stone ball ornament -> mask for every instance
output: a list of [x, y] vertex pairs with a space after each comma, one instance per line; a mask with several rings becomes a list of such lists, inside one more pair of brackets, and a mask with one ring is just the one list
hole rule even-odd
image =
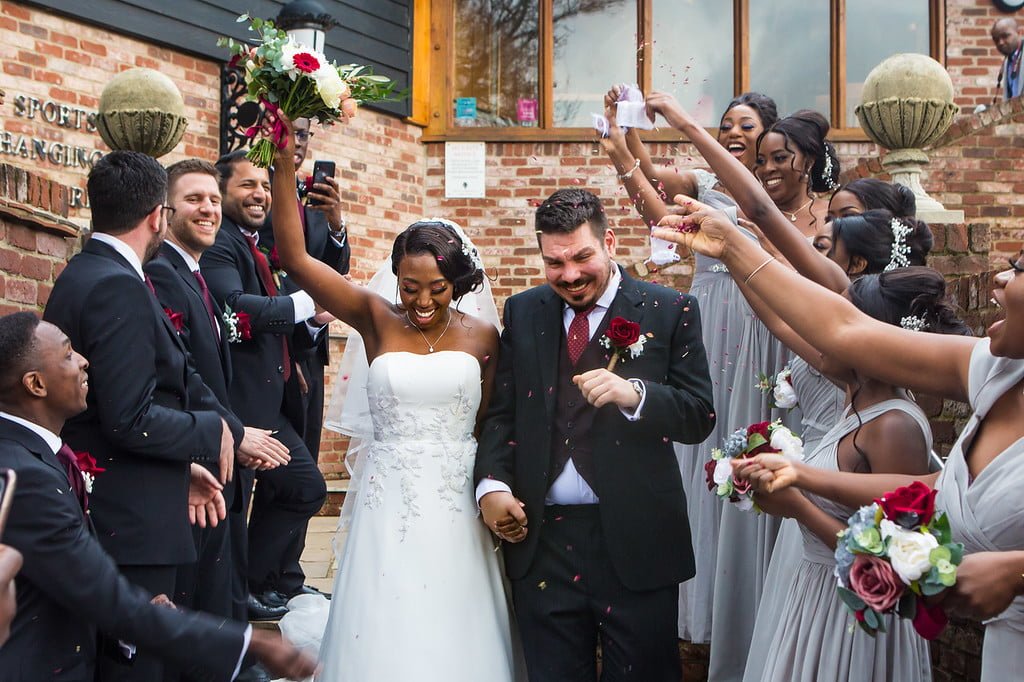
[[924, 155], [919, 150], [936, 143], [948, 129], [958, 111], [958, 107], [953, 103], [954, 93], [951, 78], [942, 65], [930, 57], [922, 54], [905, 53], [891, 56], [872, 69], [865, 81], [861, 103], [854, 109], [861, 127], [874, 142], [894, 153], [907, 149], [909, 156], [919, 158]]
[[157, 158], [170, 152], [182, 138], [187, 127], [187, 120], [182, 96], [176, 85], [164, 74], [148, 68], [133, 68], [120, 73], [110, 80], [102, 92], [96, 120], [98, 131], [105, 142], [112, 150], [130, 150], [144, 153]]

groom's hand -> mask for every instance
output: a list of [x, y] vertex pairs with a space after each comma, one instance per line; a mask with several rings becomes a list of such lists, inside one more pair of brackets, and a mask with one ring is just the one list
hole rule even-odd
[[480, 500], [481, 515], [488, 528], [501, 539], [508, 542], [516, 543], [525, 539], [527, 532], [527, 518], [523, 508], [525, 504], [510, 493], [501, 491], [496, 491], [484, 495]]
[[609, 404], [614, 404], [625, 410], [634, 410], [640, 404], [640, 396], [631, 382], [605, 369], [601, 368], [593, 370], [574, 376], [572, 380], [580, 389], [585, 399], [595, 407], [599, 408]]

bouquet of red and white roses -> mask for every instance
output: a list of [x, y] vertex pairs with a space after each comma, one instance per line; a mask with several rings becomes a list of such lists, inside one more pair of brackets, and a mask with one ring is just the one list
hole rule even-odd
[[[295, 43], [271, 22], [243, 14], [237, 21], [250, 21], [250, 29], [261, 36], [256, 47], [227, 38], [219, 39], [218, 46], [226, 46], [233, 54], [229, 65], [243, 68], [250, 101], [259, 101], [268, 112], [275, 114], [280, 111], [292, 120], [299, 118], [315, 118], [321, 123], [330, 123], [354, 116], [359, 104], [390, 99], [396, 84], [391, 79], [374, 74], [365, 67], [353, 64], [340, 66], [328, 60], [323, 53]], [[265, 168], [271, 165], [275, 146], [282, 149], [287, 141], [287, 131], [283, 124], [274, 120], [269, 138], [262, 138], [253, 145], [246, 157], [256, 165]], [[245, 132], [251, 138], [260, 133], [259, 126], [254, 126]]]
[[853, 613], [859, 626], [869, 634], [885, 630], [882, 614], [895, 613], [912, 620], [915, 630], [926, 639], [935, 639], [946, 624], [946, 617], [941, 607], [924, 604], [924, 597], [935, 595], [955, 584], [957, 568], [963, 557], [963, 545], [952, 541], [949, 522], [944, 512], [935, 513], [934, 502], [937, 491], [916, 480], [910, 485], [885, 494], [871, 505], [860, 508], [848, 521], [848, 528], [839, 533], [835, 552], [838, 595]]
[[712, 449], [712, 459], [705, 464], [707, 488], [720, 498], [736, 504], [743, 511], [752, 510], [759, 514], [761, 512], [754, 502], [750, 483], [734, 477], [732, 463], [734, 459], [750, 458], [763, 453], [776, 453], [798, 460], [803, 460], [803, 444], [800, 438], [781, 424], [781, 420], [760, 422], [738, 430], [728, 437], [721, 448]]

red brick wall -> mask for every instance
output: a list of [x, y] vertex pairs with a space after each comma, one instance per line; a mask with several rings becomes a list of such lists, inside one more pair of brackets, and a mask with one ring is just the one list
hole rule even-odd
[[947, 0], [945, 4], [946, 10], [946, 66], [952, 79], [957, 102], [961, 107], [962, 113], [970, 113], [978, 104], [990, 105], [994, 98], [1001, 98], [996, 82], [1002, 57], [993, 44], [990, 33], [992, 25], [1001, 17], [1015, 16], [1019, 25], [1024, 23], [1024, 13], [1018, 11], [1010, 15], [998, 10], [991, 0]]

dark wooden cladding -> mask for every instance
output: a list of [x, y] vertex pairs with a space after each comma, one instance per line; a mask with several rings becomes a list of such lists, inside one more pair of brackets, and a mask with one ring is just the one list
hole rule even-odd
[[[222, 35], [244, 40], [251, 36], [245, 25], [235, 22], [239, 15], [247, 12], [272, 20], [285, 2], [278, 0], [22, 0], [26, 3], [111, 30], [209, 59], [226, 60], [227, 52], [215, 44]], [[339, 63], [357, 63], [369, 65], [376, 72], [397, 80], [399, 90], [410, 88], [412, 71], [412, 0], [319, 0], [327, 12], [340, 23], [327, 33], [327, 56]], [[406, 100], [375, 107], [404, 116], [410, 114], [410, 103]]]

